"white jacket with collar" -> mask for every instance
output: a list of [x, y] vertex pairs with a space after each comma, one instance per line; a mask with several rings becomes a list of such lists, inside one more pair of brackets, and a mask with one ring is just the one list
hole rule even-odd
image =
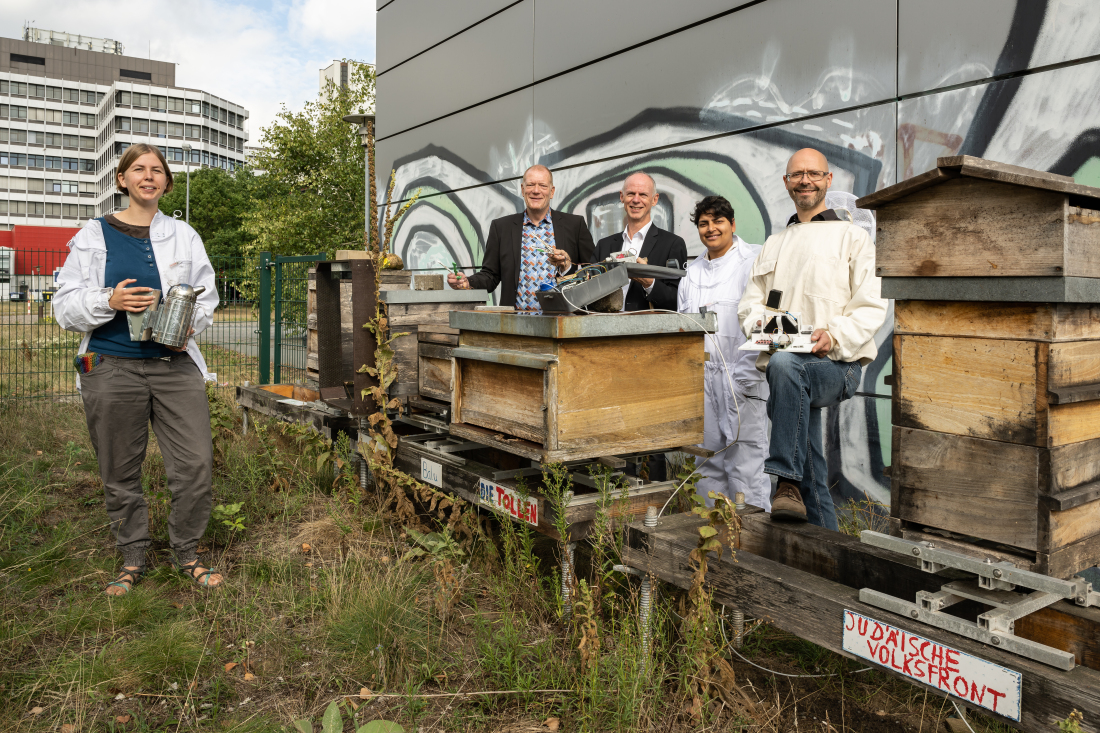
[[[686, 266], [686, 273], [678, 288], [678, 311], [682, 313], [698, 313], [703, 305], [718, 316], [717, 333], [706, 337], [705, 348], [710, 355], [710, 362], [720, 368], [728, 368], [741, 391], [752, 396], [766, 395], [766, 384], [759, 388], [765, 377], [755, 367], [757, 353], [738, 350], [747, 339], [740, 329], [738, 306], [747, 285], [753, 264], [761, 249], [761, 245], [748, 243], [735, 234], [733, 247], [721, 258], [709, 260], [706, 251]], [[726, 389], [724, 380], [720, 389]]]
[[[92, 218], [68, 244], [70, 251], [58, 276], [58, 289], [53, 298], [53, 314], [62, 328], [84, 334], [79, 347], [79, 354], [86, 351], [93, 331], [111, 320], [118, 313], [107, 304], [116, 283], [105, 283], [106, 244], [100, 221]], [[193, 324], [195, 336], [211, 325], [214, 311], [219, 303], [215, 274], [200, 237], [187, 223], [169, 217], [158, 211], [150, 225], [150, 236], [164, 294], [173, 286], [181, 283], [206, 287], [197, 300]], [[193, 335], [187, 343], [187, 352], [199, 368], [205, 380], [211, 378]]]
[[[773, 289], [782, 291], [781, 309], [801, 313], [803, 323], [826, 329], [833, 343], [827, 358], [844, 362], [858, 361], [865, 366], [877, 356], [877, 349], [874, 337], [885, 320], [888, 302], [880, 297], [881, 281], [875, 273], [875, 247], [866, 231], [848, 221], [813, 221], [805, 223], [795, 223], [768, 238], [753, 267], [739, 310], [743, 332], [748, 336], [754, 324], [763, 317], [768, 292]], [[768, 352], [762, 352], [755, 363], [762, 372], [771, 356]]]

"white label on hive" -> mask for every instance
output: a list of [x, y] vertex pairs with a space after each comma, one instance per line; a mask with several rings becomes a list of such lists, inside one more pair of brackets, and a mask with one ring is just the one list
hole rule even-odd
[[953, 695], [970, 703], [1017, 721], [1021, 717], [1022, 674], [997, 664], [951, 648], [849, 610], [844, 610], [843, 650]]
[[443, 488], [441, 464], [434, 462], [422, 457], [421, 460], [421, 480], [436, 487]]
[[496, 511], [506, 514], [517, 520], [526, 522], [534, 526], [538, 526], [538, 503], [536, 499], [529, 497], [525, 498], [513, 489], [499, 485], [482, 478], [478, 482], [480, 504], [488, 506]]

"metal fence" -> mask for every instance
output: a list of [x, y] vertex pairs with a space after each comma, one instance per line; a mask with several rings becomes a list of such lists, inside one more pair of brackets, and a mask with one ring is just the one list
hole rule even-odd
[[[304, 380], [308, 335], [307, 322], [308, 271], [314, 261], [326, 259], [324, 254], [302, 257], [275, 257], [263, 252], [258, 258], [212, 257], [220, 299], [213, 324], [198, 336], [199, 347], [218, 386], [230, 387], [246, 383], [292, 382]], [[83, 335], [61, 329], [54, 317], [51, 299], [56, 288], [55, 275], [67, 253], [19, 251], [9, 258], [7, 271], [0, 267], [0, 399], [75, 396], [73, 361]]]

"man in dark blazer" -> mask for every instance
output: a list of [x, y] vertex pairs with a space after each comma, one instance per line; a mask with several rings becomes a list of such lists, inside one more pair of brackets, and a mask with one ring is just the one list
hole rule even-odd
[[[658, 228], [651, 221], [651, 210], [659, 199], [653, 178], [643, 172], [636, 172], [627, 177], [620, 193], [626, 216], [625, 231], [600, 239], [596, 249], [596, 262], [603, 261], [613, 253], [633, 250], [638, 257], [653, 265], [665, 266], [669, 259], [675, 259], [679, 268], [686, 267], [687, 249], [684, 240], [675, 234]], [[651, 278], [632, 278], [624, 294], [624, 311], [648, 310], [651, 304], [655, 309], [677, 310], [677, 297], [678, 279], [655, 280]]]
[[468, 278], [463, 275], [448, 274], [448, 284], [455, 289], [482, 289], [493, 291], [500, 284], [500, 305], [513, 306], [518, 310], [541, 312], [534, 294], [540, 285], [554, 276], [568, 274], [576, 263], [587, 263], [593, 260], [595, 247], [584, 217], [550, 210], [554, 191], [552, 173], [543, 165], [534, 165], [524, 173], [521, 185], [526, 211], [496, 219], [490, 224], [481, 270]]

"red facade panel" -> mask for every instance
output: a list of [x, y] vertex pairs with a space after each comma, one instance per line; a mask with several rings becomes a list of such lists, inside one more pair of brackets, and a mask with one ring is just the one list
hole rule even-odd
[[[79, 228], [16, 225], [10, 232], [3, 232], [10, 236], [10, 244], [6, 244], [15, 250], [15, 258], [14, 275], [49, 275], [57, 268], [62, 266], [68, 253], [68, 242], [79, 232]], [[5, 244], [0, 240], [0, 246]]]

